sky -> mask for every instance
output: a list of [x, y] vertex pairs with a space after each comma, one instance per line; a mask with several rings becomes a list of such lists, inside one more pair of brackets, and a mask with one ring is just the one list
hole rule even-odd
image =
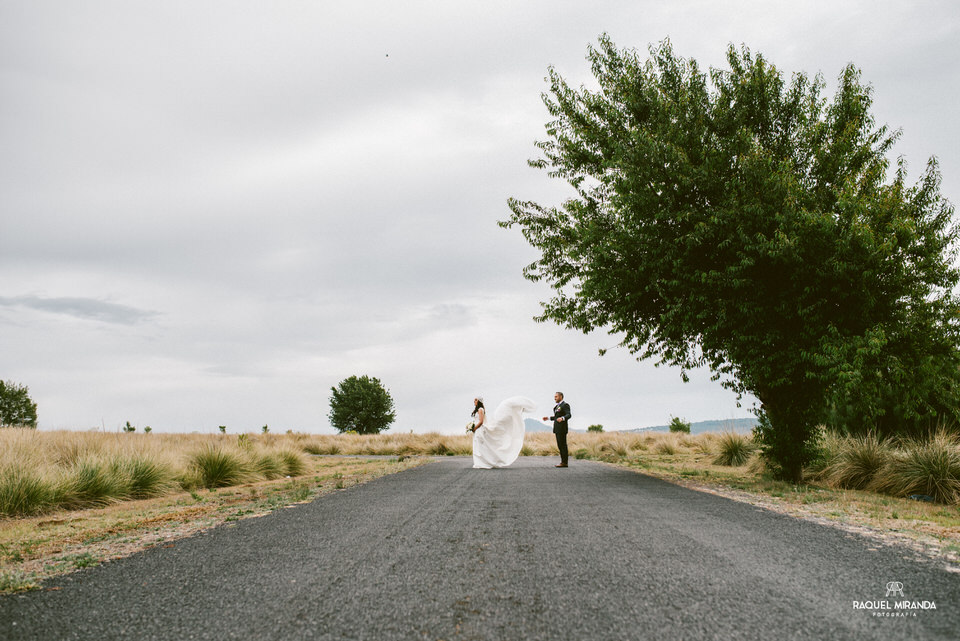
[[551, 289], [522, 278], [522, 268], [538, 257], [517, 229], [501, 230], [510, 196], [556, 206], [568, 193], [563, 183], [529, 167], [549, 117], [541, 99], [550, 65], [575, 86], [592, 86], [586, 48], [607, 32], [618, 46], [642, 51], [668, 37], [678, 55], [695, 58], [702, 67], [724, 67], [727, 46], [745, 44], [787, 72], [822, 73], [831, 92], [844, 65], [853, 62], [873, 89], [876, 121], [904, 131], [894, 153], [905, 157], [915, 178], [931, 156], [939, 158], [945, 197], [956, 203], [960, 194], [960, 10], [953, 1], [568, 1], [401, 2], [88, 1], [0, 0], [0, 378], [28, 386], [43, 429], [119, 429], [125, 422], [163, 432], [270, 430], [327, 433], [330, 389], [351, 374], [378, 377], [397, 403], [393, 432], [461, 432], [478, 394], [492, 407], [507, 396], [527, 395], [549, 414], [555, 391], [563, 391], [573, 410], [573, 430], [600, 423], [611, 430], [666, 424], [673, 415], [692, 421], [748, 417], [755, 399], [737, 397], [699, 370], [684, 384], [678, 369], [637, 360], [617, 346], [619, 338], [599, 331], [588, 335], [532, 320]]

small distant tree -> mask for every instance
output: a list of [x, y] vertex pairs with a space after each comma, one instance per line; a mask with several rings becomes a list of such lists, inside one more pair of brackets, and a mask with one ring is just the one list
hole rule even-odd
[[0, 379], [0, 427], [22, 427], [37, 428], [37, 404], [30, 399], [28, 387], [9, 381], [5, 382]]
[[220, 433], [225, 434], [227, 429], [225, 425], [220, 425], [218, 429], [219, 429]]
[[149, 434], [152, 430], [153, 429], [149, 426], [146, 426], [144, 429], [144, 433]]
[[267, 434], [269, 432], [269, 428], [267, 424], [265, 424], [262, 428], [262, 432], [263, 434]]
[[333, 427], [341, 433], [352, 431], [362, 434], [375, 434], [387, 429], [395, 421], [395, 409], [394, 402], [389, 392], [376, 377], [363, 376], [352, 376], [340, 382], [338, 386], [331, 388], [330, 410], [328, 416]]
[[671, 421], [669, 427], [671, 432], [681, 433], [685, 433], [689, 434], [691, 431], [691, 424], [681, 418], [677, 417], [671, 417]]
[[122, 428], [125, 433], [132, 433], [136, 431], [136, 427], [132, 425], [128, 420], [123, 428]]
[[600, 424], [596, 424], [588, 426], [587, 431], [590, 432], [603, 432], [603, 426]]

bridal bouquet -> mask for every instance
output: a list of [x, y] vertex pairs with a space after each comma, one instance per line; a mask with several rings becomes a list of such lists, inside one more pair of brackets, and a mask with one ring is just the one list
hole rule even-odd
[[467, 423], [466, 427], [466, 431], [471, 433], [475, 431], [476, 427], [475, 423], [471, 421]]

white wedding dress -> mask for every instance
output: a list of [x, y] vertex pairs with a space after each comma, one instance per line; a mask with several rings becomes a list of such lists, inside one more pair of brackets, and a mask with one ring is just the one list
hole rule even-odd
[[522, 414], [526, 412], [533, 412], [537, 407], [530, 399], [520, 396], [516, 396], [503, 400], [492, 415], [487, 414], [483, 424], [474, 434], [473, 443], [473, 467], [488, 469], [498, 467], [505, 467], [513, 463], [519, 455], [523, 445], [525, 429]]

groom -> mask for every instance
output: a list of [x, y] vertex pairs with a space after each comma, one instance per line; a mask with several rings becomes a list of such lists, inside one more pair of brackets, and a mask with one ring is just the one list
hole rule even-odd
[[567, 444], [568, 422], [571, 417], [571, 409], [568, 403], [563, 400], [564, 396], [561, 392], [556, 392], [554, 397], [556, 404], [554, 408], [554, 413], [552, 417], [543, 417], [544, 421], [553, 420], [553, 431], [555, 434], [558, 447], [561, 458], [561, 463], [555, 466], [559, 468], [564, 468], [568, 467], [568, 451]]

